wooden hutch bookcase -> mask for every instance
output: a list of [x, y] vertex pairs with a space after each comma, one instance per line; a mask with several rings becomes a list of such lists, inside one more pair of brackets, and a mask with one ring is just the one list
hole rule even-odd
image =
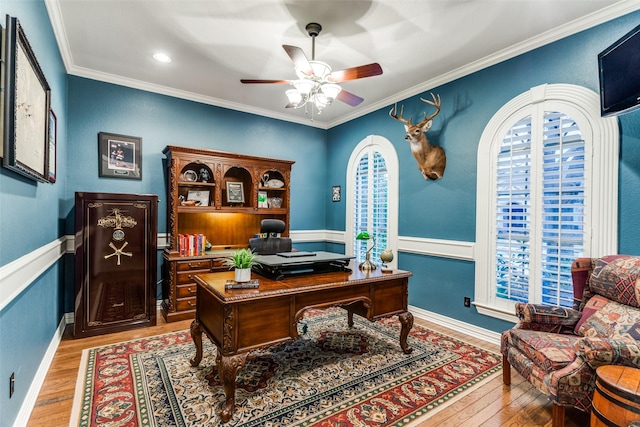
[[[229, 269], [223, 265], [223, 259], [239, 248], [248, 247], [249, 239], [259, 232], [261, 220], [267, 218], [282, 219], [287, 226], [282, 236], [289, 236], [290, 188], [290, 178], [293, 161], [273, 159], [211, 150], [171, 146], [167, 146], [163, 151], [166, 157], [167, 181], [167, 222], [168, 246], [164, 251], [162, 313], [167, 322], [195, 318], [197, 284], [194, 279], [195, 274]], [[203, 242], [194, 250], [189, 250], [190, 242], [202, 242], [203, 237], [207, 243], [205, 248]]]

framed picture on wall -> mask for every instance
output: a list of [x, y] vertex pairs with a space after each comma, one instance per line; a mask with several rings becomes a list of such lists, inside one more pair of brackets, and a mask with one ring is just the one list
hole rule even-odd
[[102, 132], [98, 134], [99, 150], [99, 177], [106, 177], [142, 180], [142, 166], [141, 147], [142, 139], [143, 138]]
[[3, 166], [32, 179], [49, 182], [49, 163], [48, 158], [49, 146], [50, 88], [18, 19], [7, 15], [3, 56], [4, 60], [3, 129]]
[[332, 201], [335, 202], [339, 202], [341, 199], [341, 187], [339, 186], [333, 186], [332, 189]]
[[49, 133], [48, 162], [48, 178], [49, 182], [54, 183], [56, 182], [56, 170], [57, 148], [57, 118], [53, 110], [50, 110], [49, 121]]

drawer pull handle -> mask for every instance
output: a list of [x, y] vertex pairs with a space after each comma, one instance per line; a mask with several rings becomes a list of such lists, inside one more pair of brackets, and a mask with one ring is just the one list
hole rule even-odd
[[196, 293], [195, 292], [195, 289], [191, 288], [187, 288], [189, 293], [192, 294]]
[[200, 264], [199, 263], [193, 264], [192, 263], [188, 263], [189, 268], [196, 268], [200, 266]]
[[193, 277], [190, 273], [187, 277], [190, 279], [194, 278]]
[[192, 301], [188, 301], [187, 303], [190, 307], [194, 307], [195, 305]]

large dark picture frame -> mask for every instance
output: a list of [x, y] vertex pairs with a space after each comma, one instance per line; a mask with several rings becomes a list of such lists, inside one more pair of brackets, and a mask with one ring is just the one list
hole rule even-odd
[[2, 77], [4, 88], [3, 166], [30, 178], [49, 183], [49, 130], [51, 90], [22, 28], [17, 18], [7, 15], [5, 32], [4, 73]]
[[106, 177], [142, 180], [142, 163], [141, 148], [142, 138], [103, 132], [100, 132], [98, 136], [99, 148], [99, 177]]

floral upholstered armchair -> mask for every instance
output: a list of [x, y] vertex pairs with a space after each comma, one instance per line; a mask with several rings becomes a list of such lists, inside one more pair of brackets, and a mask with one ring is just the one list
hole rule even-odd
[[564, 426], [564, 410], [567, 405], [587, 412], [590, 411], [595, 384], [595, 369], [602, 365], [622, 365], [640, 368], [640, 256], [613, 255], [600, 258], [579, 258], [572, 264], [572, 275], [574, 291], [574, 305], [573, 309], [532, 304], [516, 303], [516, 314], [519, 319], [518, 324], [501, 335], [501, 351], [503, 355], [503, 383], [509, 385], [511, 381], [511, 366], [539, 390], [550, 398], [553, 404], [552, 423], [554, 427]]

